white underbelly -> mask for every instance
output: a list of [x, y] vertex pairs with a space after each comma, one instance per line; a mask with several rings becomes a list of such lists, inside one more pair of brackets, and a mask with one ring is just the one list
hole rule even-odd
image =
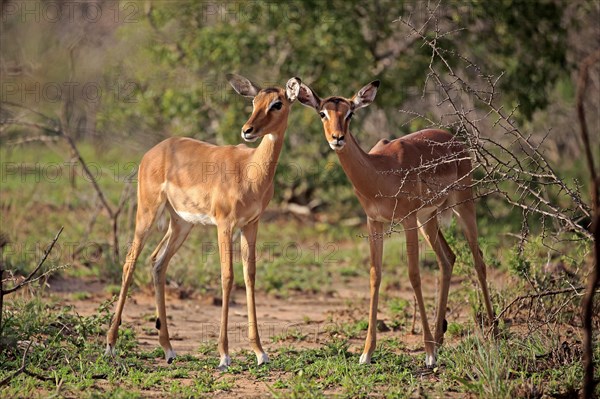
[[389, 222], [392, 221], [383, 216], [379, 210], [377, 203], [374, 203], [364, 209], [368, 217], [373, 220], [379, 222]]
[[216, 225], [216, 220], [211, 215], [198, 213], [193, 213], [181, 211], [176, 211], [177, 215], [187, 222], [193, 224]]

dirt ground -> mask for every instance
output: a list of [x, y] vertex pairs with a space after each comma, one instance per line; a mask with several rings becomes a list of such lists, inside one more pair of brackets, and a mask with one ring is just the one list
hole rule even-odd
[[[345, 282], [334, 284], [332, 295], [320, 295], [299, 293], [288, 298], [279, 298], [259, 292], [256, 299], [260, 335], [265, 351], [272, 356], [278, 348], [291, 342], [274, 342], [273, 337], [280, 336], [290, 330], [298, 330], [309, 337], [305, 340], [291, 343], [298, 348], [317, 347], [326, 339], [327, 324], [367, 319], [369, 295], [368, 281], [363, 278], [352, 278]], [[202, 344], [215, 343], [218, 337], [221, 306], [220, 298], [212, 296], [186, 295], [182, 300], [180, 291], [170, 290], [167, 294], [167, 310], [169, 329], [173, 347], [178, 354], [190, 354], [196, 357], [206, 356], [197, 352]], [[123, 322], [134, 326], [141, 349], [151, 350], [159, 346], [155, 326], [155, 314], [154, 295], [152, 290], [137, 289], [132, 291], [123, 315]], [[50, 284], [52, 293], [64, 299], [65, 305], [72, 305], [80, 315], [90, 315], [96, 312], [99, 304], [112, 296], [105, 291], [104, 283], [92, 280], [70, 279], [61, 279]], [[233, 292], [229, 318], [229, 343], [232, 362], [236, 363], [236, 352], [242, 349], [250, 349], [247, 340], [247, 313], [244, 289], [238, 289]], [[260, 397], [271, 396], [266, 383], [235, 377], [235, 387], [230, 391], [213, 393], [210, 397]], [[401, 338], [409, 352], [416, 354], [423, 353], [422, 335], [403, 331], [386, 331], [378, 333], [378, 339], [389, 337]], [[425, 298], [428, 304], [433, 305], [435, 292], [436, 274], [429, 272], [422, 275]], [[401, 282], [399, 289], [395, 286], [393, 296], [407, 299], [411, 305], [409, 311], [413, 313], [413, 294], [409, 282]], [[447, 322], [459, 321], [467, 316], [462, 309], [448, 309]], [[359, 355], [364, 343], [362, 338], [350, 340], [350, 351]], [[91, 297], [84, 300], [73, 300], [72, 292], [89, 292]], [[380, 301], [379, 319], [389, 324], [389, 319]], [[155, 397], [165, 395], [160, 392], [144, 391], [144, 395]], [[452, 285], [456, 287], [461, 283], [459, 278], [453, 278]], [[420, 322], [417, 317], [417, 330], [421, 331]], [[218, 357], [216, 350], [208, 356]], [[277, 380], [278, 375], [273, 375], [271, 383]]]

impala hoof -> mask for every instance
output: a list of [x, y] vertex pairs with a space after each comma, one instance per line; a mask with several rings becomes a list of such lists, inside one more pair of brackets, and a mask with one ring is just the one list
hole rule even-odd
[[371, 362], [371, 358], [370, 354], [364, 353], [360, 356], [359, 363], [360, 364], [370, 364]]
[[225, 355], [221, 357], [221, 359], [220, 363], [218, 367], [219, 370], [224, 371], [229, 367], [231, 363], [231, 358], [227, 355]]
[[257, 365], [261, 366], [259, 365], [265, 364], [269, 362], [269, 358], [267, 354], [263, 352], [256, 355], [257, 359]]
[[110, 357], [115, 357], [116, 355], [116, 351], [115, 347], [109, 344], [107, 344], [105, 351], [105, 356]]
[[168, 350], [167, 350], [165, 354], [165, 358], [168, 364], [172, 364], [172, 363], [176, 357], [176, 354], [174, 350], [170, 349]]
[[433, 369], [436, 365], [436, 360], [435, 351], [434, 354], [426, 354], [425, 361], [426, 367], [430, 369]]

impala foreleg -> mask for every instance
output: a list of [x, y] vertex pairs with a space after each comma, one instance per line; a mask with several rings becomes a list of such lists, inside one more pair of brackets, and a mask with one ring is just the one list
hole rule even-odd
[[434, 251], [437, 259], [440, 270], [438, 306], [437, 307], [435, 332], [434, 336], [437, 347], [442, 346], [444, 334], [447, 328], [447, 322], [445, 318], [449, 289], [453, 267], [456, 258], [440, 230], [436, 213], [433, 213], [418, 222], [422, 222], [421, 229], [424, 236]]
[[118, 330], [121, 323], [122, 314], [127, 296], [128, 289], [132, 281], [136, 261], [144, 245], [145, 237], [145, 233], [138, 233], [129, 250], [123, 267], [122, 278], [122, 283], [119, 296], [114, 314], [107, 335], [107, 344], [105, 352], [106, 355], [114, 356], [116, 352], [115, 348], [118, 335]]
[[123, 268], [121, 289], [112, 321], [107, 334], [107, 341], [106, 354], [111, 355], [115, 355], [115, 347], [124, 307], [127, 297], [127, 293], [132, 281], [136, 262], [144, 246], [153, 224], [156, 218], [162, 211], [165, 201], [164, 197], [160, 190], [150, 183], [146, 183], [143, 173], [139, 172], [138, 193], [137, 200], [138, 204], [136, 214], [136, 223], [134, 237], [133, 241], [127, 255]]
[[172, 257], [182, 245], [191, 229], [192, 225], [181, 220], [172, 213], [169, 228], [164, 238], [151, 256], [152, 266], [152, 272], [155, 292], [156, 312], [157, 314], [156, 327], [159, 331], [159, 342], [164, 351], [166, 361], [170, 364], [175, 358], [176, 354], [171, 345], [168, 331], [165, 298], [166, 273], [169, 262]]
[[369, 322], [366, 340], [364, 349], [359, 361], [362, 365], [370, 363], [372, 354], [376, 347], [377, 314], [378, 308], [378, 300], [381, 277], [383, 249], [383, 223], [368, 219], [370, 254], [370, 299]]
[[256, 265], [255, 248], [256, 239], [258, 226], [258, 222], [245, 226], [242, 232], [241, 243], [241, 250], [246, 291], [248, 314], [248, 336], [250, 345], [257, 358], [257, 364], [260, 365], [268, 362], [269, 359], [262, 347], [259, 335], [255, 303], [255, 294], [254, 290], [255, 284]]
[[431, 333], [428, 321], [421, 288], [421, 280], [419, 266], [419, 262], [418, 233], [416, 220], [410, 219], [405, 222], [404, 226], [406, 238], [406, 250], [408, 261], [408, 267], [409, 279], [414, 291], [417, 302], [422, 323], [423, 336], [426, 354], [426, 366], [431, 367], [435, 366], [436, 354], [435, 342]]
[[218, 226], [218, 241], [220, 255], [222, 287], [222, 307], [219, 339], [218, 348], [220, 355], [220, 362], [218, 368], [224, 371], [231, 363], [228, 350], [228, 314], [231, 291], [233, 284], [232, 249], [232, 229], [228, 226]]

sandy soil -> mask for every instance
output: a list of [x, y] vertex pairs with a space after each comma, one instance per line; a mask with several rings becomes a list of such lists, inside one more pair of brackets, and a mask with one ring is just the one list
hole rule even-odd
[[[307, 340], [292, 343], [298, 347], [317, 347], [326, 339], [325, 330], [328, 323], [366, 319], [368, 315], [368, 280], [353, 278], [346, 282], [335, 284], [333, 295], [300, 294], [284, 299], [258, 292], [256, 300], [260, 334], [265, 351], [272, 356], [278, 347], [291, 342], [275, 342], [271, 339], [292, 329], [299, 330], [308, 336]], [[206, 356], [198, 353], [198, 348], [203, 344], [217, 342], [221, 307], [220, 298], [211, 296], [183, 295], [175, 289], [167, 292], [167, 309], [169, 330], [173, 347], [178, 354], [190, 354], [197, 357]], [[150, 350], [158, 346], [157, 331], [155, 327], [155, 309], [153, 291], [137, 289], [133, 291], [125, 307], [123, 322], [134, 326], [141, 347]], [[51, 282], [52, 294], [62, 297], [66, 305], [73, 305], [78, 313], [85, 315], [94, 314], [101, 302], [111, 297], [101, 282], [77, 279], [68, 279]], [[246, 338], [247, 330], [247, 313], [244, 289], [236, 289], [233, 293], [229, 317], [229, 342], [232, 361], [236, 363], [236, 351], [250, 348]], [[236, 377], [234, 390], [226, 392], [214, 392], [210, 397], [261, 397], [270, 396], [266, 383]], [[410, 352], [419, 353], [423, 351], [422, 336], [408, 332], [387, 331], [378, 333], [378, 338], [397, 337], [403, 341]], [[429, 289], [436, 284], [436, 274], [429, 272], [422, 275], [426, 301], [433, 305], [435, 289]], [[395, 287], [393, 295], [410, 300], [412, 313], [413, 294], [409, 282], [402, 282], [399, 288]], [[450, 309], [447, 316], [449, 322], [464, 319], [466, 312], [459, 309]], [[363, 345], [362, 339], [350, 340], [350, 351], [357, 354], [357, 361]], [[91, 292], [91, 298], [84, 300], [73, 300], [72, 292]], [[379, 319], [389, 324], [390, 319], [380, 305]], [[164, 395], [160, 392], [144, 391], [144, 395], [159, 397]], [[460, 278], [453, 278], [452, 286], [460, 285]], [[272, 375], [272, 383], [280, 376]], [[420, 331], [420, 323], [417, 317], [417, 330]], [[210, 356], [219, 357], [216, 351]]]

